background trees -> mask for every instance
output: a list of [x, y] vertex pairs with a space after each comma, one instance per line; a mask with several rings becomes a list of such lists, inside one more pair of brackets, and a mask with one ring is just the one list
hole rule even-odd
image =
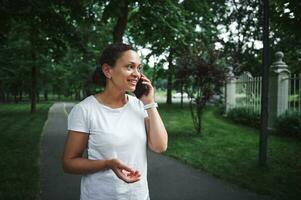
[[[140, 49], [147, 49], [143, 56], [146, 67], [145, 72], [152, 78], [155, 85], [165, 86], [167, 90], [167, 103], [172, 103], [172, 90], [182, 91], [183, 85], [178, 79], [190, 65], [196, 65], [195, 57], [207, 59], [210, 52], [218, 51], [217, 64], [222, 67], [232, 66], [237, 74], [244, 70], [250, 71], [253, 75], [257, 75], [261, 66], [261, 39], [262, 35], [261, 24], [262, 19], [260, 2], [247, 0], [238, 1], [234, 0], [203, 1], [193, 0], [164, 0], [153, 1], [147, 0], [105, 1], [86, 0], [78, 1], [57, 0], [51, 1], [14, 1], [0, 0], [0, 7], [0, 95], [0, 101], [23, 101], [29, 98], [32, 103], [32, 112], [36, 111], [34, 105], [41, 93], [47, 100], [49, 92], [67, 96], [72, 95], [79, 99], [91, 93], [96, 89], [90, 83], [90, 76], [97, 65], [96, 61], [99, 53], [105, 45], [111, 42], [122, 41], [130, 43]], [[288, 2], [282, 0], [275, 0], [271, 5], [271, 29], [272, 51], [283, 50], [286, 55], [286, 61], [294, 72], [300, 72], [299, 62], [301, 55], [300, 48], [301, 44], [299, 27], [300, 23], [300, 3], [296, 0]], [[149, 65], [151, 60], [155, 60], [154, 66]]]
[[285, 53], [286, 61], [289, 65], [292, 73], [300, 73], [301, 71], [300, 63], [301, 59], [301, 32], [300, 28], [301, 22], [301, 12], [300, 14], [301, 6], [300, 1], [296, 0], [288, 1], [280, 0], [271, 2], [271, 24], [272, 46], [271, 51], [273, 56], [277, 51], [281, 50]]

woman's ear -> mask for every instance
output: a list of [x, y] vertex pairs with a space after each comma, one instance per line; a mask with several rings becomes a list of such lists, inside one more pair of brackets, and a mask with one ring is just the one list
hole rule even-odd
[[112, 75], [111, 74], [111, 68], [108, 64], [104, 64], [101, 66], [104, 76], [105, 74], [106, 78], [111, 79]]

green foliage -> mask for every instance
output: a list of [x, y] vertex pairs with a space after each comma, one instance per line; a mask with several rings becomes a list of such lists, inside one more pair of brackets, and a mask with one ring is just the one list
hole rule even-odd
[[225, 102], [219, 102], [218, 104], [217, 102], [216, 109], [218, 111], [216, 111], [219, 115], [223, 116], [221, 115], [225, 115], [226, 110], [226, 107], [224, 103]]
[[[155, 66], [153, 81], [159, 78], [167, 79], [167, 101], [171, 103], [171, 91], [176, 85], [177, 89], [184, 87], [182, 83], [173, 82], [173, 79], [179, 66], [175, 61], [180, 57], [185, 57], [190, 50], [198, 48], [199, 44], [202, 44], [202, 47], [213, 45], [218, 33], [216, 26], [212, 26], [212, 24], [217, 17], [217, 10], [226, 7], [222, 1], [217, 2], [207, 1], [185, 1], [181, 3], [175, 0], [163, 1], [153, 1], [145, 0], [143, 1], [139, 1], [135, 6], [129, 17], [129, 27], [128, 32], [134, 44], [149, 48], [151, 51], [148, 56], [149, 57], [153, 55], [160, 56], [158, 61]], [[162, 68], [164, 62], [169, 64], [165, 74]], [[208, 49], [202, 49], [202, 51], [198, 51], [198, 55], [204, 52]], [[188, 60], [193, 58], [187, 57]]]
[[301, 69], [298, 60], [301, 60], [301, 32], [299, 28], [295, 28], [300, 26], [301, 16], [301, 5], [299, 0], [292, 0], [288, 1], [282, 0], [274, 0], [276, 1], [271, 1], [270, 5], [271, 21], [271, 29], [273, 33], [271, 41], [272, 56], [277, 51], [281, 51], [285, 54], [284, 60], [288, 65], [292, 73], [301, 73]]
[[278, 117], [275, 123], [275, 126], [276, 132], [282, 135], [296, 136], [301, 138], [301, 113], [296, 111], [294, 112], [288, 112]]
[[217, 66], [213, 63], [207, 62], [201, 59], [197, 64], [194, 70], [189, 73], [191, 73], [189, 77], [191, 82], [185, 83], [187, 94], [192, 97], [191, 104], [190, 102], [191, 112], [195, 128], [198, 134], [201, 134], [201, 117], [204, 109], [206, 105], [214, 94], [221, 94], [221, 89], [224, 84], [225, 78], [224, 72]]
[[260, 69], [259, 71], [262, 49], [255, 48], [255, 41], [262, 41], [262, 19], [261, 6], [259, 1], [246, 0], [244, 1], [225, 1], [227, 5], [224, 15], [220, 16], [217, 20], [217, 26], [220, 26], [221, 32], [226, 33], [231, 33], [226, 37], [220, 37], [219, 41], [224, 47], [220, 49], [221, 57], [226, 58], [227, 64], [231, 66], [237, 74], [243, 71], [248, 71], [255, 75], [260, 73]]
[[[5, 94], [19, 95], [20, 94], [27, 95], [34, 89], [36, 93], [43, 92], [54, 91], [58, 94], [68, 95], [74, 93], [79, 94], [82, 89], [88, 90], [89, 80], [89, 76], [97, 65], [95, 60], [103, 46], [107, 44], [110, 39], [111, 22], [104, 27], [98, 28], [96, 21], [100, 21], [103, 5], [104, 2], [84, 1], [79, 2], [61, 1], [42, 1], [36, 2], [19, 2], [14, 3], [7, 1], [2, 4], [1, 11], [4, 11], [5, 19], [1, 19], [1, 23], [6, 24], [6, 32], [0, 32], [0, 38], [6, 38], [0, 41], [1, 45], [0, 52], [0, 101], [6, 101]], [[33, 65], [37, 66], [37, 72], [35, 75], [30, 72]], [[37, 75], [37, 83], [36, 90], [32, 84], [32, 80]]]
[[159, 56], [167, 50], [168, 50], [170, 46], [174, 47], [176, 42], [182, 44], [182, 39], [185, 33], [190, 26], [187, 26], [184, 16], [183, 10], [179, 4], [174, 1], [151, 1], [145, 0], [139, 2], [137, 9], [134, 10], [130, 16], [129, 21], [130, 22], [128, 31], [135, 41], [135, 44], [146, 46], [148, 43], [152, 52], [151, 53]]
[[206, 105], [213, 96], [221, 94], [221, 88], [223, 87], [225, 80], [225, 75], [224, 71], [222, 67], [217, 61], [218, 56], [216, 51], [214, 49], [206, 48], [201, 47], [202, 54], [199, 54], [199, 48], [197, 47], [192, 48], [179, 58], [178, 57], [177, 63], [179, 66], [176, 70], [176, 82], [182, 92], [183, 88], [190, 98], [191, 96], [190, 106], [193, 123], [197, 133], [201, 135], [202, 127], [201, 116]]
[[248, 126], [258, 128], [260, 128], [260, 114], [256, 112], [254, 112], [249, 109], [244, 107], [239, 107], [241, 108], [234, 108], [228, 111], [230, 112], [227, 113], [227, 117], [235, 122]]
[[[57, 0], [51, 1], [42, 0], [38, 1], [1, 1], [0, 24], [0, 101], [4, 101], [7, 94], [15, 96], [20, 93], [29, 94], [32, 89], [32, 76], [31, 69], [33, 65], [37, 65], [37, 93], [52, 90], [65, 95], [82, 93], [87, 94], [94, 90], [90, 85], [89, 77], [97, 65], [96, 59], [102, 48], [113, 40], [113, 35], [120, 16], [124, 13], [123, 4], [116, 0], [108, 1], [96, 1], [92, 0], [78, 1]], [[219, 43], [224, 46], [216, 51], [217, 57], [216, 63], [220, 66], [232, 66], [237, 74], [244, 69], [255, 75], [260, 73], [262, 48], [255, 48], [255, 43], [262, 39], [261, 23], [262, 9], [259, 1], [234, 1], [230, 0], [208, 1], [188, 0], [190, 1], [166, 0], [153, 1], [149, 0], [128, 0], [128, 14], [124, 36], [125, 41], [130, 43], [134, 46], [148, 48], [150, 52], [143, 62], [149, 62], [151, 57], [156, 59], [154, 68], [147, 71], [153, 82], [161, 87], [168, 86], [169, 91], [173, 88], [180, 91], [184, 83], [180, 81], [173, 81], [173, 78], [188, 77], [183, 74], [183, 62], [188, 66], [195, 62], [195, 55], [208, 61], [211, 53], [216, 49], [214, 44]], [[293, 73], [301, 71], [297, 61], [300, 59], [300, 31], [298, 27], [300, 20], [300, 4], [298, 0], [287, 1], [283, 0], [277, 0], [270, 3], [271, 25], [271, 54], [279, 50], [283, 51], [285, 55], [284, 60], [288, 65]], [[162, 69], [168, 61], [168, 69]]]

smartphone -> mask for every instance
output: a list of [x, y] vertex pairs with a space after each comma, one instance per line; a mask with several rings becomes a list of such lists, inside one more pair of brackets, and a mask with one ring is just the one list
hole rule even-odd
[[142, 83], [144, 81], [140, 78], [137, 83], [136, 86], [136, 88], [134, 92], [133, 92], [138, 99], [140, 99], [144, 94], [147, 95], [148, 93], [148, 87]]

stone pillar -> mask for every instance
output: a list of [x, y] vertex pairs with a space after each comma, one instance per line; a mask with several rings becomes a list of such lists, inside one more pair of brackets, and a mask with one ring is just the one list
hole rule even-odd
[[235, 103], [236, 85], [236, 79], [233, 73], [233, 68], [231, 67], [229, 67], [229, 70], [226, 83], [226, 89], [225, 93], [226, 97], [225, 96], [226, 104], [226, 113], [228, 113], [230, 109], [234, 108], [235, 107]]
[[288, 69], [288, 66], [282, 60], [284, 56], [284, 55], [281, 51], [275, 53], [276, 60], [272, 65], [270, 69], [269, 82], [269, 101], [268, 126], [271, 130], [274, 127], [276, 118], [284, 113], [285, 113], [288, 108], [289, 83], [289, 79], [290, 73]]

